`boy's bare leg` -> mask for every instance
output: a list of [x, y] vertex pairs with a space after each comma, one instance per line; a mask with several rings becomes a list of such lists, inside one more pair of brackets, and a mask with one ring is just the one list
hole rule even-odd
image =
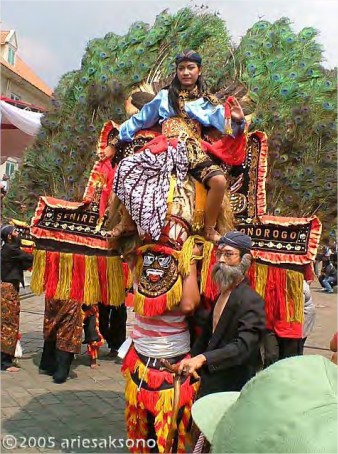
[[121, 210], [122, 214], [121, 221], [113, 228], [111, 232], [111, 236], [114, 238], [118, 238], [122, 236], [129, 236], [133, 235], [136, 231], [136, 226], [128, 211], [127, 210], [124, 205], [121, 205]]
[[91, 369], [95, 369], [99, 367], [99, 365], [97, 361], [99, 353], [99, 346], [94, 342], [92, 343], [88, 343], [87, 346], [87, 353], [89, 354], [90, 358], [90, 367]]
[[216, 242], [222, 237], [215, 229], [216, 222], [222, 205], [222, 203], [226, 188], [226, 178], [222, 175], [216, 175], [210, 178], [207, 182], [209, 189], [207, 194], [205, 214], [205, 223], [204, 232], [205, 236], [208, 241]]
[[91, 369], [95, 369], [99, 367], [100, 366], [97, 362], [97, 359], [95, 358], [90, 358], [90, 367]]

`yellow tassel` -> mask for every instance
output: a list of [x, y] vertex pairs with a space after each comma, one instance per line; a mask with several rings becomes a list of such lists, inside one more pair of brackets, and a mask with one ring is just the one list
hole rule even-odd
[[[165, 452], [165, 440], [167, 440], [169, 433], [172, 417], [171, 419], [172, 410], [168, 412], [166, 412], [162, 411], [158, 412], [155, 418], [155, 427], [157, 428], [156, 432], [157, 438], [157, 445], [159, 454], [164, 454]], [[161, 391], [161, 393], [167, 392], [165, 391]]]
[[204, 257], [193, 257], [193, 249], [196, 243], [200, 243], [205, 244], [205, 239], [199, 236], [195, 235], [196, 236], [190, 236], [184, 243], [181, 251], [179, 257], [179, 261], [178, 265], [179, 271], [183, 278], [189, 275], [190, 271], [190, 263], [192, 258], [197, 259], [201, 259]]
[[230, 135], [232, 135], [233, 131], [232, 130], [231, 118], [226, 118], [225, 127], [225, 134]]
[[[302, 273], [290, 270], [286, 270], [286, 304], [287, 322], [296, 322], [303, 323], [304, 300], [303, 297], [303, 275]], [[295, 315], [291, 316], [290, 311], [290, 307], [291, 301], [293, 301], [294, 307], [294, 314]]]
[[255, 263], [255, 267], [256, 267], [255, 271], [256, 281], [256, 289], [255, 289], [258, 294], [264, 298], [267, 280], [268, 272], [268, 266], [263, 264]]
[[129, 267], [128, 268], [128, 273], [126, 285], [126, 288], [129, 289], [133, 286], [133, 276], [131, 271]]
[[134, 372], [136, 372], [137, 370], [139, 380], [148, 383], [148, 368], [139, 360], [137, 360], [135, 364]]
[[134, 274], [137, 282], [139, 282], [143, 268], [143, 258], [141, 255], [137, 257], [136, 266], [135, 264]]
[[167, 300], [166, 305], [169, 311], [170, 310], [178, 304], [179, 304], [182, 298], [182, 279], [179, 275], [177, 280], [170, 290], [166, 293]]
[[195, 181], [195, 204], [194, 215], [192, 225], [192, 229], [195, 230], [199, 230], [203, 228], [204, 224], [205, 207], [206, 203], [207, 191], [203, 184], [202, 184], [197, 181]]
[[32, 292], [38, 295], [42, 294], [44, 290], [44, 278], [46, 262], [46, 251], [42, 250], [35, 250], [33, 253], [34, 258], [32, 270], [32, 274], [31, 281], [30, 285]]
[[206, 289], [206, 285], [210, 267], [210, 263], [214, 246], [213, 243], [209, 242], [210, 241], [205, 241], [203, 248], [203, 259], [201, 272], [200, 291], [202, 293], [204, 293]]
[[125, 298], [125, 294], [124, 275], [122, 262], [120, 257], [114, 256], [116, 257], [107, 257], [107, 269], [108, 291], [108, 301], [109, 305], [116, 306], [120, 306], [124, 302]]
[[173, 388], [165, 390], [161, 390], [159, 393], [159, 398], [156, 404], [155, 409], [157, 412], [171, 413], [172, 411], [174, 395], [174, 390]]
[[221, 210], [218, 217], [216, 225], [216, 229], [223, 235], [228, 232], [235, 230], [235, 220], [233, 211], [232, 206], [230, 200], [230, 192], [226, 191], [223, 198]]
[[60, 253], [59, 272], [59, 277], [57, 286], [54, 298], [61, 300], [68, 300], [70, 296], [71, 285], [72, 281], [73, 259], [73, 253]]
[[194, 213], [194, 215], [192, 223], [192, 231], [195, 232], [199, 231], [200, 230], [204, 227], [204, 223], [205, 213], [204, 211], [199, 211], [195, 210]]
[[139, 314], [142, 315], [144, 314], [144, 306], [145, 296], [141, 294], [137, 291], [135, 291], [134, 298], [134, 311]]
[[96, 304], [101, 301], [101, 294], [99, 278], [97, 258], [94, 256], [85, 256], [85, 273], [84, 296], [84, 303], [89, 305]]
[[130, 374], [128, 371], [126, 374], [126, 379], [125, 398], [128, 405], [137, 406], [137, 386], [132, 379]]
[[167, 207], [168, 205], [167, 212], [167, 216], [169, 216], [171, 215], [175, 188], [176, 188], [177, 180], [174, 176], [171, 176], [170, 179], [170, 183], [168, 195], [167, 200]]

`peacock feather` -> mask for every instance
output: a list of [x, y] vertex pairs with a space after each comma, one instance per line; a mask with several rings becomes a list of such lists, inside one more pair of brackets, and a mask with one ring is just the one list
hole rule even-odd
[[226, 25], [217, 12], [211, 13], [207, 7], [182, 9], [173, 15], [166, 10], [157, 16], [153, 25], [135, 21], [123, 37], [112, 32], [88, 42], [81, 63], [81, 67], [62, 76], [56, 88], [49, 111], [45, 115], [34, 145], [27, 151], [19, 171], [15, 174], [5, 205], [7, 215], [29, 220], [33, 213], [38, 195], [45, 194], [72, 200], [81, 200], [95, 156], [95, 145], [102, 125], [108, 118], [122, 123], [127, 117], [125, 102], [131, 94], [140, 107], [170, 81], [175, 68], [174, 64], [175, 54], [186, 48], [194, 48], [203, 55], [204, 75], [210, 90], [222, 100], [231, 93], [239, 98], [246, 114], [250, 114], [251, 122], [250, 128], [264, 130], [269, 136], [269, 162], [267, 180], [267, 205], [270, 213], [297, 216], [318, 214], [329, 230], [335, 212], [336, 200], [336, 146], [337, 72], [325, 70], [322, 65], [324, 51], [316, 39], [319, 31], [311, 27], [295, 32], [289, 19], [283, 17], [273, 23], [261, 20], [248, 29], [237, 46], [231, 41]]

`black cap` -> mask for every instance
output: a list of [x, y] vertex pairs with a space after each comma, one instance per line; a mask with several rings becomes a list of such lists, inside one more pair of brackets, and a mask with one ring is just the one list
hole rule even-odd
[[181, 53], [177, 55], [176, 56], [175, 61], [176, 65], [184, 61], [191, 61], [196, 63], [199, 65], [203, 64], [202, 63], [202, 59], [200, 55], [195, 51], [190, 49], [191, 50], [185, 50]]
[[15, 228], [13, 225], [6, 225], [1, 228], [1, 239], [4, 241], [6, 241], [9, 234], [10, 235], [12, 233]]
[[243, 251], [249, 251], [252, 247], [252, 242], [251, 237], [239, 231], [231, 231], [226, 234], [220, 239], [218, 244], [220, 245], [225, 244]]

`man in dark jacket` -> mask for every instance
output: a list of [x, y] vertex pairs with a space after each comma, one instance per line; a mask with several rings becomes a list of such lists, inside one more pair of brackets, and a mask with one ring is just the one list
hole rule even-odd
[[200, 397], [211, 393], [227, 391], [240, 391], [247, 381], [253, 377], [261, 363], [260, 356], [260, 343], [265, 327], [265, 320], [264, 301], [249, 285], [245, 275], [251, 263], [252, 258], [250, 251], [252, 245], [251, 238], [240, 232], [234, 231], [227, 234], [220, 239], [216, 256], [217, 262], [213, 270], [213, 277], [220, 291], [219, 297], [207, 321], [202, 333], [193, 346], [192, 351], [193, 358], [181, 361], [179, 370], [186, 375], [191, 374], [200, 369], [201, 380]]
[[319, 281], [323, 288], [324, 292], [331, 293], [333, 293], [333, 287], [337, 285], [337, 253], [333, 253], [335, 254], [331, 254], [327, 261], [323, 262], [323, 268], [321, 276], [319, 277]]
[[24, 287], [24, 280], [23, 271], [31, 267], [33, 262], [33, 257], [20, 249], [20, 242], [18, 239], [18, 234], [14, 226], [6, 225], [1, 228], [1, 239], [3, 243], [1, 250], [1, 370], [6, 370], [10, 372], [15, 372], [19, 369], [13, 366], [13, 361], [19, 330], [20, 303], [19, 298], [19, 290], [20, 282]]

